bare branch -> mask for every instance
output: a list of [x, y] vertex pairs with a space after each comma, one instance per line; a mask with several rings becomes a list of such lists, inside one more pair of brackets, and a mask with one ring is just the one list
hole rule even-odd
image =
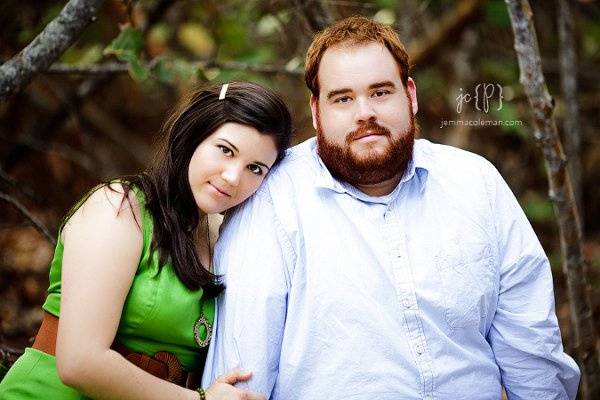
[[[83, 82], [79, 85], [74, 93], [68, 96], [58, 109], [53, 112], [49, 117], [32, 125], [32, 127], [23, 135], [26, 137], [36, 138], [45, 142], [50, 142], [50, 138], [58, 132], [66, 119], [73, 113], [78, 111], [83, 104], [85, 99], [97, 89], [106, 80], [98, 79], [90, 79]], [[22, 159], [28, 155], [30, 149], [22, 144], [18, 144], [11, 150], [3, 161], [3, 167], [8, 172]]]
[[564, 131], [565, 149], [567, 157], [569, 161], [569, 171], [571, 175], [576, 202], [578, 210], [582, 211], [582, 180], [581, 145], [582, 128], [580, 122], [579, 108], [577, 96], [577, 61], [575, 34], [575, 24], [572, 11], [567, 0], [558, 0], [559, 51], [561, 86], [566, 106], [566, 110], [563, 127]]
[[574, 334], [574, 348], [580, 362], [582, 376], [583, 400], [600, 399], [600, 367], [596, 345], [597, 339], [588, 287], [585, 263], [582, 252], [581, 226], [569, 175], [566, 170], [566, 161], [553, 116], [553, 102], [548, 92], [543, 73], [537, 38], [533, 24], [531, 8], [527, 0], [505, 0], [511, 19], [517, 56], [520, 69], [520, 81], [527, 96], [535, 118], [535, 137], [542, 151], [547, 172], [550, 191], [549, 195], [553, 203], [559, 230], [563, 269], [567, 282], [567, 287], [570, 299], [570, 312]]
[[0, 66], [0, 99], [6, 98], [23, 87], [38, 73], [47, 69], [78, 37], [83, 30], [95, 19], [96, 15], [104, 0], [70, 0], [55, 19], [51, 21], [35, 39], [17, 55], [7, 62]]
[[309, 30], [313, 32], [321, 31], [334, 22], [334, 20], [329, 9], [322, 0], [290, 0], [291, 3], [303, 17]]
[[0, 199], [4, 200], [15, 207], [25, 218], [29, 220], [38, 231], [54, 246], [56, 246], [56, 241], [49, 231], [42, 222], [33, 215], [17, 200], [11, 196], [4, 193], [0, 193]]
[[[25, 352], [21, 349], [16, 349], [8, 346], [0, 342], [0, 381], [6, 372], [10, 367], [17, 359], [19, 357]], [[3, 368], [6, 371], [2, 371]]]
[[14, 179], [0, 166], [0, 180], [1, 180], [13, 188], [17, 190], [31, 201], [37, 201], [34, 191], [30, 188]]
[[424, 63], [431, 57], [436, 54], [438, 49], [445, 43], [457, 38], [460, 32], [477, 13], [482, 0], [463, 0], [457, 4], [453, 10], [446, 14], [437, 22], [432, 26], [426, 30], [426, 34], [412, 41], [407, 50], [410, 56], [411, 64], [418, 65]]
[[[117, 62], [107, 62], [101, 64], [91, 65], [54, 64], [45, 72], [52, 74], [69, 74], [85, 76], [92, 76], [125, 73], [128, 71], [128, 64]], [[293, 76], [302, 76], [303, 71], [297, 69], [291, 70], [281, 66], [254, 64], [239, 62], [198, 61], [190, 64], [195, 68], [199, 69], [214, 68], [218, 68], [228, 70], [236, 70], [245, 71], [268, 74], [281, 74]], [[156, 64], [157, 58], [147, 63], [147, 68], [151, 69]]]

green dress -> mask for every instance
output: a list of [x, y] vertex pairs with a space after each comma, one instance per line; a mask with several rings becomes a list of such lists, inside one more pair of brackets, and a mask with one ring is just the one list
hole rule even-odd
[[[143, 205], [143, 195], [136, 191], [142, 205], [143, 250], [132, 285], [125, 301], [121, 318], [116, 335], [116, 340], [133, 351], [144, 353], [151, 356], [160, 351], [167, 351], [176, 355], [185, 371], [192, 371], [202, 367], [207, 349], [201, 349], [196, 342], [194, 335], [194, 328], [202, 313], [212, 326], [214, 318], [215, 308], [214, 300], [204, 298], [202, 289], [191, 291], [179, 280], [170, 262], [159, 268], [160, 264], [158, 251], [151, 249], [153, 226], [153, 221], [149, 213]], [[0, 383], [0, 400], [38, 399], [43, 398], [60, 400], [67, 399], [85, 399], [85, 396], [73, 389], [62, 384], [58, 376], [55, 357], [32, 348], [27, 348], [24, 353], [14, 364]], [[61, 284], [61, 270], [63, 251], [63, 243], [59, 239], [50, 268], [50, 284], [47, 298], [43, 306], [44, 310], [58, 317], [60, 310]], [[199, 324], [199, 335], [201, 340], [206, 340], [207, 333], [204, 325]]]

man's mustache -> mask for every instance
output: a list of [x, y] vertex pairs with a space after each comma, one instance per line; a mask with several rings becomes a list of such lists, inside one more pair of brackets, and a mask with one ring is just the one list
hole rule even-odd
[[349, 133], [346, 137], [346, 143], [349, 143], [353, 141], [369, 135], [379, 135], [384, 136], [391, 137], [391, 132], [386, 128], [380, 125], [374, 120], [370, 120], [363, 123], [355, 130]]

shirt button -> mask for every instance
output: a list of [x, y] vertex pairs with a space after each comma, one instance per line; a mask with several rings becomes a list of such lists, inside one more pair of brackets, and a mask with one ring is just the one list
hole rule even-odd
[[424, 353], [424, 349], [422, 345], [420, 345], [420, 344], [416, 346], [416, 351], [419, 356], [420, 356]]

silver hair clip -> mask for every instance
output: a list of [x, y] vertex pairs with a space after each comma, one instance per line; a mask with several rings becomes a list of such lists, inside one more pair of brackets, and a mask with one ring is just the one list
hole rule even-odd
[[228, 83], [224, 83], [222, 87], [220, 92], [219, 99], [219, 100], [223, 100], [225, 98], [226, 94], [226, 93], [228, 89], [229, 84]]

